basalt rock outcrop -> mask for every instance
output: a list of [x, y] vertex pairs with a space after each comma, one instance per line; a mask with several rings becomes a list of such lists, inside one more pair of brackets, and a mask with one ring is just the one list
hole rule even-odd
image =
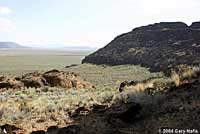
[[26, 134], [25, 130], [23, 130], [23, 129], [16, 126], [14, 125], [6, 124], [1, 126], [0, 127], [0, 134]]
[[15, 78], [11, 78], [6, 76], [0, 76], [0, 89], [5, 88], [11, 88], [15, 89], [23, 87], [25, 85], [20, 81], [16, 80]]
[[46, 86], [53, 87], [60, 87], [68, 89], [72, 88], [83, 89], [94, 88], [94, 86], [90, 83], [85, 81], [77, 74], [73, 72], [67, 72], [56, 70], [53, 70], [43, 73], [36, 72], [30, 73], [17, 77], [0, 76], [0, 89], [7, 89], [11, 88], [14, 89], [18, 89], [27, 87], [27, 88], [31, 87], [38, 88]]
[[[194, 133], [198, 133], [200, 127], [199, 120], [200, 101], [199, 97], [200, 93], [200, 81], [199, 76], [196, 82], [186, 83], [177, 87], [175, 86], [170, 86], [167, 92], [159, 92], [152, 96], [152, 100], [147, 103], [143, 103], [137, 102], [138, 103], [130, 102], [124, 102], [116, 103], [108, 107], [104, 106], [93, 106], [93, 109], [85, 116], [76, 117], [79, 123], [80, 128], [82, 133], [93, 134], [93, 133], [98, 134], [104, 133], [109, 134], [115, 134], [113, 133], [122, 134], [133, 133], [138, 134], [142, 133], [147, 134], [152, 133], [156, 133], [163, 128], [178, 128], [183, 130], [190, 129]], [[82, 108], [83, 112], [86, 109]], [[157, 98], [160, 96], [160, 99]]]
[[130, 64], [139, 65], [144, 66], [149, 68], [153, 71], [161, 71], [166, 70], [180, 64], [184, 64], [191, 65], [200, 63], [200, 22], [194, 22], [191, 26], [187, 26], [185, 23], [179, 22], [160, 22], [162, 23], [157, 23], [150, 25], [139, 27], [134, 29], [130, 32], [118, 36], [112, 41], [109, 44], [88, 56], [85, 57], [82, 61], [82, 63], [103, 64], [113, 65]]
[[[76, 111], [78, 115], [73, 119], [75, 120], [74, 124], [68, 125], [66, 127], [60, 128], [56, 126], [52, 126], [45, 130], [40, 130], [31, 132], [31, 134], [94, 134], [100, 134], [104, 133], [109, 134], [124, 134], [131, 133], [140, 134], [142, 133], [147, 134], [156, 133], [163, 128], [178, 128], [182, 130], [190, 130], [191, 133], [199, 133], [200, 129], [199, 119], [200, 109], [200, 98], [199, 100], [200, 92], [199, 88], [200, 86], [200, 81], [198, 81], [193, 83], [189, 83], [183, 86], [175, 87], [171, 87], [169, 91], [165, 93], [163, 93], [164, 97], [160, 100], [156, 102], [156, 96], [154, 96], [152, 102], [149, 102], [149, 105], [145, 105], [137, 103], [117, 103], [108, 107], [109, 106], [103, 105], [95, 105], [89, 109], [89, 113], [87, 108], [80, 108]], [[0, 126], [0, 133], [4, 134], [8, 133], [13, 134], [26, 134], [27, 132], [22, 129], [15, 126], [9, 125]], [[82, 115], [86, 110], [88, 114]]]

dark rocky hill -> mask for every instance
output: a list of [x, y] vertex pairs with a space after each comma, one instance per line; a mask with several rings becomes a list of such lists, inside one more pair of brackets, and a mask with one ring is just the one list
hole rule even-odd
[[85, 57], [82, 61], [82, 63], [103, 64], [113, 65], [130, 64], [134, 64], [143, 66], [148, 67], [153, 71], [158, 71], [165, 70], [178, 64], [200, 64], [200, 22], [194, 22], [191, 26], [187, 26], [185, 23], [179, 22], [160, 22], [162, 23], [157, 23], [150, 25], [139, 27], [134, 29], [130, 32], [121, 35], [116, 37], [116, 38], [103, 48], [102, 48], [88, 56]]
[[13, 42], [0, 42], [0, 48], [27, 48], [25, 47]]

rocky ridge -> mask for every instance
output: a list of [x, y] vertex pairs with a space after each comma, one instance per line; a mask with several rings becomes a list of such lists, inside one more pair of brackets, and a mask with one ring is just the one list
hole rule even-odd
[[40, 88], [45, 86], [54, 87], [60, 87], [68, 89], [72, 88], [76, 88], [80, 89], [80, 88], [84, 89], [89, 88], [94, 88], [91, 83], [85, 81], [80, 78], [81, 77], [77, 74], [73, 72], [67, 72], [56, 70], [50, 70], [50, 71], [43, 73], [36, 72], [30, 73], [17, 77], [0, 76], [0, 89], [10, 89], [8, 88], [16, 89], [33, 87], [36, 88]]
[[153, 71], [161, 71], [166, 70], [180, 64], [195, 65], [200, 63], [200, 22], [194, 22], [191, 26], [187, 26], [185, 23], [179, 22], [160, 22], [162, 23], [157, 23], [150, 25], [139, 27], [132, 30], [133, 31], [118, 36], [107, 45], [95, 52], [90, 55], [85, 57], [82, 61], [82, 63], [102, 64], [115, 65], [128, 64], [132, 64], [144, 66], [149, 68]]

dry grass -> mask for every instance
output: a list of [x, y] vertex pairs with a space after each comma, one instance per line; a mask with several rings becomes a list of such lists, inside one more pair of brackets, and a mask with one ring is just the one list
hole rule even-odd
[[154, 84], [158, 87], [166, 86], [166, 85], [175, 83], [172, 78], [166, 77], [161, 73], [151, 73], [146, 69], [139, 66], [126, 65], [116, 66], [111, 67], [103, 65], [99, 66], [87, 64], [82, 64], [84, 65], [75, 66], [64, 69], [66, 71], [70, 71], [77, 72], [84, 79], [93, 83], [96, 87], [96, 89], [71, 89], [67, 90], [62, 88], [54, 88], [46, 87], [38, 89], [32, 88], [27, 88], [22, 90], [14, 91], [10, 89], [6, 91], [0, 93], [0, 125], [7, 123], [20, 125], [24, 128], [30, 131], [35, 130], [41, 129], [45, 129], [49, 126], [56, 125], [60, 126], [64, 126], [71, 123], [72, 121], [69, 117], [69, 112], [74, 110], [79, 107], [86, 106], [84, 107], [89, 107], [96, 103], [101, 104], [109, 104], [107, 105], [118, 103], [121, 101], [124, 103], [134, 102], [138, 102], [145, 105], [153, 103], [158, 100], [163, 98], [162, 94], [156, 94], [152, 101], [152, 96], [143, 90], [139, 91], [130, 88], [121, 93], [118, 92], [118, 88], [121, 82], [126, 80], [133, 81], [141, 81], [152, 78], [159, 77], [153, 80]]
[[142, 81], [150, 78], [157, 77], [161, 77], [164, 75], [161, 73], [152, 73], [147, 69], [139, 66], [129, 65], [110, 66], [104, 65], [98, 65], [86, 64], [82, 64], [80, 65], [75, 67], [63, 69], [66, 71], [78, 72], [77, 73], [83, 78], [100, 87], [101, 88], [107, 87], [110, 88], [118, 88], [121, 82], [126, 81], [133, 81], [131, 80], [138, 81]]
[[[64, 69], [66, 71], [71, 71], [79, 73], [81, 77], [93, 83], [96, 87], [96, 89], [71, 89], [67, 90], [62, 88], [58, 88], [46, 87], [38, 89], [32, 88], [27, 88], [22, 90], [14, 91], [10, 89], [6, 91], [0, 93], [0, 125], [7, 123], [12, 124], [16, 124], [20, 126], [29, 131], [32, 131], [42, 129], [47, 129], [47, 127], [55, 125], [61, 127], [66, 126], [74, 121], [69, 117], [70, 113], [79, 107], [90, 107], [94, 104], [105, 104], [109, 105], [125, 103], [137, 102], [143, 105], [148, 106], [156, 105], [161, 100], [163, 100], [165, 96], [159, 92], [152, 96], [143, 90], [139, 91], [134, 88], [128, 88], [123, 92], [120, 93], [118, 90], [120, 83], [126, 80], [142, 81], [148, 79], [152, 82], [154, 86], [159, 87], [168, 86], [175, 83], [170, 77], [166, 77], [161, 73], [150, 73], [147, 69], [137, 66], [126, 65], [120, 66], [115, 66], [111, 67], [103, 65], [99, 66], [87, 64], [76, 66]], [[152, 81], [150, 78], [154, 78]]]
[[[46, 127], [50, 125], [61, 125], [69, 123], [72, 121], [69, 118], [68, 112], [82, 106], [90, 107], [95, 103], [105, 103], [107, 104], [113, 102], [113, 96], [118, 93], [118, 88], [120, 83], [125, 80], [138, 80], [138, 81], [146, 79], [153, 77], [162, 76], [162, 73], [150, 73], [147, 69], [137, 66], [133, 66], [129, 65], [109, 67], [110, 66], [99, 66], [87, 64], [76, 66], [64, 69], [66, 71], [71, 71], [79, 73], [81, 77], [93, 83], [96, 87], [96, 89], [81, 89], [83, 90], [72, 89], [68, 90], [60, 88], [51, 88], [47, 87], [39, 89], [29, 88], [22, 90], [17, 91], [9, 90], [1, 93], [0, 102], [0, 125], [7, 123], [22, 125], [24, 129], [25, 128], [31, 130], [41, 129], [41, 126]], [[127, 92], [128, 95], [132, 94], [132, 92]], [[31, 119], [31, 123], [26, 124], [26, 122], [30, 122]]]

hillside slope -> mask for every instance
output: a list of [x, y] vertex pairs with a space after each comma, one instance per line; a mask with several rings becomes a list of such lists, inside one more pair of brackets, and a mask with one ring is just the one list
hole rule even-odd
[[13, 42], [0, 42], [0, 48], [25, 48], [25, 47]]
[[165, 70], [178, 64], [200, 64], [200, 22], [194, 22], [191, 26], [187, 26], [185, 23], [179, 22], [162, 22], [160, 23], [156, 23], [152, 25], [143, 26], [138, 28], [133, 29], [132, 31], [121, 35], [116, 37], [116, 38], [103, 48], [102, 48], [88, 56], [85, 57], [82, 61], [82, 63], [103, 64], [113, 65], [130, 64], [139, 64], [143, 66], [148, 67], [154, 71], [158, 71]]

